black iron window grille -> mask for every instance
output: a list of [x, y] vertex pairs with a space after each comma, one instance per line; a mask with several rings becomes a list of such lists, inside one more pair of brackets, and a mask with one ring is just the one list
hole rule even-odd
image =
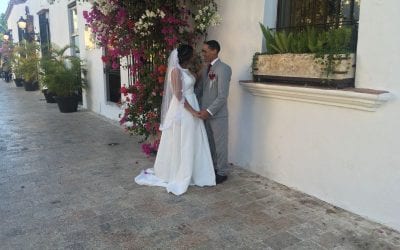
[[325, 31], [331, 29], [347, 27], [352, 29], [351, 51], [356, 51], [357, 41], [360, 0], [278, 0], [278, 8], [276, 28], [277, 31], [300, 32], [310, 27], [311, 27], [318, 31]]

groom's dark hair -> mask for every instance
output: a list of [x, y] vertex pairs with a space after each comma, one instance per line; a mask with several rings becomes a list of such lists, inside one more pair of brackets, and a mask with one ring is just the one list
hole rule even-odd
[[185, 44], [181, 44], [177, 49], [178, 55], [179, 64], [181, 64], [187, 62], [193, 55], [193, 47], [189, 45]]
[[215, 40], [208, 40], [210, 41], [205, 41], [204, 44], [207, 44], [209, 48], [213, 50], [217, 50], [217, 53], [221, 52], [220, 51], [220, 44]]

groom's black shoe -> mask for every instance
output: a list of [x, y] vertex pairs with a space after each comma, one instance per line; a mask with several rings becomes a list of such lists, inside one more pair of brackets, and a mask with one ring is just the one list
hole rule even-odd
[[216, 184], [220, 184], [227, 180], [227, 176], [225, 175], [223, 175], [215, 174], [216, 178]]

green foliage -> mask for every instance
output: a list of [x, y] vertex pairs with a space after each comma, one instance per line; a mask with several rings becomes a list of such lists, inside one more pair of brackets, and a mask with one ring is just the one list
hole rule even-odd
[[[348, 27], [344, 27], [322, 31], [318, 31], [312, 27], [308, 27], [304, 30], [295, 32], [279, 31], [278, 32], [267, 28], [262, 24], [260, 23], [261, 30], [265, 39], [267, 54], [302, 53], [310, 53], [315, 54], [315, 59], [323, 66], [327, 76], [335, 70], [335, 64], [348, 56], [346, 55], [353, 52], [351, 47], [352, 37], [352, 29]], [[255, 55], [253, 59], [253, 70], [256, 66], [256, 59], [257, 55]]]
[[25, 81], [30, 82], [36, 81], [38, 80], [39, 72], [38, 63], [39, 65], [39, 56], [38, 49], [37, 45], [28, 42], [27, 47], [27, 52], [26, 57], [21, 58], [21, 66], [23, 73], [23, 77]]
[[264, 37], [265, 38], [267, 53], [273, 50], [274, 49], [270, 46], [272, 45], [274, 40], [275, 40], [271, 30], [266, 27], [261, 23], [259, 23]]
[[54, 93], [58, 96], [72, 96], [78, 94], [81, 89], [86, 87], [86, 82], [82, 74], [82, 61], [78, 56], [73, 56], [65, 55], [66, 51], [72, 47], [68, 45], [58, 50], [56, 45], [52, 45], [52, 48], [50, 52], [49, 56], [42, 58], [40, 64], [42, 69], [41, 76], [41, 83], [48, 88], [48, 91]]
[[265, 39], [267, 52], [269, 54], [298, 53], [334, 54], [345, 53], [351, 53], [351, 38], [352, 32], [351, 28], [344, 27], [325, 31], [318, 31], [314, 28], [308, 26], [306, 30], [295, 32], [279, 31], [277, 32], [267, 28], [262, 24], [260, 23], [261, 30]]
[[307, 50], [308, 44], [307, 35], [304, 33], [293, 33], [293, 35], [290, 47], [290, 51], [292, 51], [292, 53], [302, 53], [302, 52]]
[[348, 54], [352, 52], [351, 47], [351, 39], [352, 33], [351, 29], [347, 28], [331, 29], [327, 32], [320, 33], [318, 40], [320, 41], [321, 45], [316, 52], [316, 60], [321, 63], [324, 67], [327, 78], [330, 73], [334, 72], [336, 64], [339, 63], [343, 59], [347, 58]]
[[11, 64], [12, 70], [15, 76], [15, 78], [22, 78], [23, 74], [23, 72], [21, 66], [21, 62], [19, 53], [17, 52], [19, 49], [19, 47], [17, 46], [13, 48], [13, 51], [11, 57]]
[[33, 82], [38, 80], [39, 72], [39, 46], [34, 42], [25, 42], [14, 47], [12, 55], [12, 68], [16, 78], [22, 78], [28, 82]]
[[281, 54], [286, 53], [290, 53], [292, 45], [292, 40], [293, 34], [291, 33], [287, 34], [286, 32], [280, 32], [275, 34], [275, 44], [272, 44], [271, 46], [276, 52]]
[[324, 45], [324, 41], [322, 38], [324, 34], [323, 33], [319, 35], [317, 33], [315, 29], [313, 28], [307, 27], [307, 30], [304, 32], [302, 33], [306, 35], [307, 42], [307, 46], [305, 51], [309, 52], [310, 53], [316, 53], [321, 50], [323, 43]]

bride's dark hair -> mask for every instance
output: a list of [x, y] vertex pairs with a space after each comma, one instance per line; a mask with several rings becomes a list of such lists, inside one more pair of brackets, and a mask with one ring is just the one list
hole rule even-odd
[[185, 63], [190, 60], [193, 55], [193, 47], [189, 45], [185, 44], [181, 44], [177, 49], [178, 55], [179, 64], [181, 65]]

